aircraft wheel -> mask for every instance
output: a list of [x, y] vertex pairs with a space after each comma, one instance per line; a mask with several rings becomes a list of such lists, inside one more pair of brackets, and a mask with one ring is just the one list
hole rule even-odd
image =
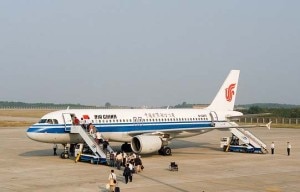
[[60, 156], [61, 156], [62, 159], [68, 159], [69, 158], [69, 154], [68, 153], [62, 152]]
[[164, 148], [162, 148], [158, 150], [159, 155], [164, 155], [164, 150], [163, 152]]
[[165, 147], [163, 150], [165, 156], [169, 156], [173, 153], [171, 153], [171, 148], [169, 147]]
[[69, 158], [69, 154], [67, 153], [64, 154], [65, 159], [68, 159]]

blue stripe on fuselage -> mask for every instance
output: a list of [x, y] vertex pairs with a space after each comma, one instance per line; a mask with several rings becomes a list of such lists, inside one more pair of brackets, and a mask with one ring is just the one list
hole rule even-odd
[[[162, 122], [144, 123], [146, 122], [140, 123], [124, 123], [102, 124], [94, 124], [98, 131], [103, 132], [122, 132], [143, 131], [149, 132], [154, 131], [165, 130], [169, 130], [191, 128], [212, 127], [211, 122], [209, 121], [203, 121], [199, 122], [193, 121], [195, 122]], [[42, 133], [65, 133], [70, 132], [65, 130], [65, 125], [63, 124], [52, 125], [39, 124], [35, 124], [27, 130], [27, 132]], [[71, 125], [67, 125], [67, 130], [70, 130]]]

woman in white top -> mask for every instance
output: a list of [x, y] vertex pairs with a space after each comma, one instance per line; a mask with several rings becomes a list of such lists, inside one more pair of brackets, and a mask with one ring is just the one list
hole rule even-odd
[[117, 178], [115, 172], [114, 174], [114, 170], [111, 170], [111, 173], [110, 173], [108, 178], [110, 187], [110, 192], [116, 191], [115, 190], [116, 180]]

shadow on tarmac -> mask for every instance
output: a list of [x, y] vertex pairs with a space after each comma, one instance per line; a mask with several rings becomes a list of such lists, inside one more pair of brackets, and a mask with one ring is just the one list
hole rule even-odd
[[[26, 157], [30, 157], [45, 156], [53, 156], [53, 150], [51, 149], [46, 149], [44, 150], [40, 150], [28, 151], [24, 153], [19, 154], [19, 156]], [[57, 156], [59, 156], [63, 150], [57, 150]]]

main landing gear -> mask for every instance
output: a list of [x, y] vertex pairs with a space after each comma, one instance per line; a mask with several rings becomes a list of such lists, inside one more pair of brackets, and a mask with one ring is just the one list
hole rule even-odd
[[64, 152], [61, 153], [60, 157], [63, 159], [68, 159], [70, 155], [69, 154], [69, 149], [66, 144], [62, 145], [64, 146]]
[[132, 150], [131, 145], [126, 142], [125, 143], [121, 145], [121, 150], [125, 152], [132, 152]]
[[162, 147], [158, 152], [159, 154], [164, 156], [168, 156], [172, 155], [171, 148], [169, 147]]

